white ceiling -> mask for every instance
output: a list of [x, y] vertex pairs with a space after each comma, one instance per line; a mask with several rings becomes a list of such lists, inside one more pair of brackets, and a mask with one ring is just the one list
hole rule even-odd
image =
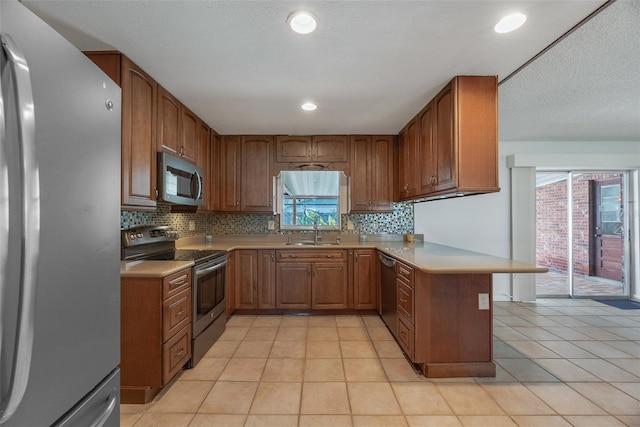
[[[602, 5], [604, 0], [457, 1], [453, 0], [413, 1], [97, 1], [21, 0], [81, 50], [116, 49], [123, 52], [221, 134], [316, 134], [397, 133], [452, 76], [462, 74], [497, 75], [500, 81]], [[501, 140], [544, 140], [591, 139], [603, 135], [604, 140], [640, 140], [639, 1], [619, 0], [500, 87]], [[292, 33], [286, 25], [287, 14], [302, 7], [311, 10], [319, 17], [318, 31], [306, 37]], [[509, 34], [496, 34], [492, 28], [501, 17], [516, 10], [529, 16], [523, 28]], [[314, 112], [303, 112], [298, 105], [312, 99], [320, 107]]]

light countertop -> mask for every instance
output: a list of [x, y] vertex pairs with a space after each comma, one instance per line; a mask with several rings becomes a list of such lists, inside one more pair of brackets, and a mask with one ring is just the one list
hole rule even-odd
[[174, 273], [193, 266], [195, 264], [191, 261], [121, 261], [120, 266], [120, 273], [121, 277], [165, 277]]
[[[211, 249], [231, 251], [241, 249], [293, 249], [297, 250], [336, 249], [376, 249], [416, 268], [431, 274], [479, 274], [502, 273], [543, 273], [548, 271], [546, 268], [527, 263], [433, 243], [417, 240], [411, 243], [402, 241], [400, 237], [394, 240], [377, 239], [371, 235], [366, 242], [359, 242], [357, 236], [345, 235], [339, 245], [317, 246], [294, 246], [286, 245], [287, 236], [277, 235], [243, 235], [241, 236], [213, 236], [212, 243], [206, 243], [204, 237], [181, 239], [176, 242], [177, 247], [181, 249]], [[310, 237], [297, 235], [293, 237], [293, 242]], [[331, 237], [325, 237], [324, 241], [329, 242], [336, 241]]]

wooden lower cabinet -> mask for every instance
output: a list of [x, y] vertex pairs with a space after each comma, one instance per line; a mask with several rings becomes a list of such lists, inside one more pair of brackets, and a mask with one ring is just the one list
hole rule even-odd
[[186, 269], [163, 278], [151, 277], [125, 277], [121, 279], [121, 403], [149, 403], [175, 376], [191, 358], [192, 317], [191, 276], [191, 269]]
[[346, 250], [334, 250], [313, 249], [309, 250], [276, 250], [276, 308], [289, 309], [348, 309], [348, 279], [347, 256]]
[[233, 253], [235, 253], [235, 260], [233, 270], [229, 269], [230, 273], [235, 276], [233, 281], [235, 289], [234, 296], [235, 300], [234, 309], [251, 309], [262, 308], [267, 309], [276, 307], [275, 294], [275, 282], [276, 278], [275, 269], [275, 250], [238, 250]]
[[[492, 301], [492, 274], [430, 274], [417, 270], [412, 298], [413, 323], [399, 308], [398, 319], [399, 342], [413, 363], [418, 364], [426, 377], [478, 377], [495, 376], [496, 371], [492, 351], [492, 306], [487, 310], [480, 310], [478, 304], [478, 294], [485, 293]], [[403, 330], [409, 336], [405, 339], [402, 334]], [[407, 289], [401, 288], [399, 294]], [[405, 300], [411, 296], [404, 296]]]
[[352, 251], [353, 253], [353, 274], [352, 278], [353, 286], [353, 309], [376, 309], [378, 305], [378, 293], [379, 283], [377, 271], [377, 252], [372, 249], [356, 249]]

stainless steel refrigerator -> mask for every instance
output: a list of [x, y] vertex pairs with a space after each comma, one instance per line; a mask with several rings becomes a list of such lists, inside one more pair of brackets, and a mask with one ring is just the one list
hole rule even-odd
[[120, 89], [80, 52], [19, 2], [10, 0], [0, 0], [2, 97], [0, 104], [0, 305], [0, 422], [3, 426], [96, 425], [119, 425], [119, 289]]

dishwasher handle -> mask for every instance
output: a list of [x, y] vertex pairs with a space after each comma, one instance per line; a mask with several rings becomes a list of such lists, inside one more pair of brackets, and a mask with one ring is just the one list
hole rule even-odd
[[397, 261], [393, 258], [387, 256], [381, 253], [379, 253], [379, 258], [380, 260], [383, 264], [384, 265], [390, 268], [394, 268], [396, 264]]

